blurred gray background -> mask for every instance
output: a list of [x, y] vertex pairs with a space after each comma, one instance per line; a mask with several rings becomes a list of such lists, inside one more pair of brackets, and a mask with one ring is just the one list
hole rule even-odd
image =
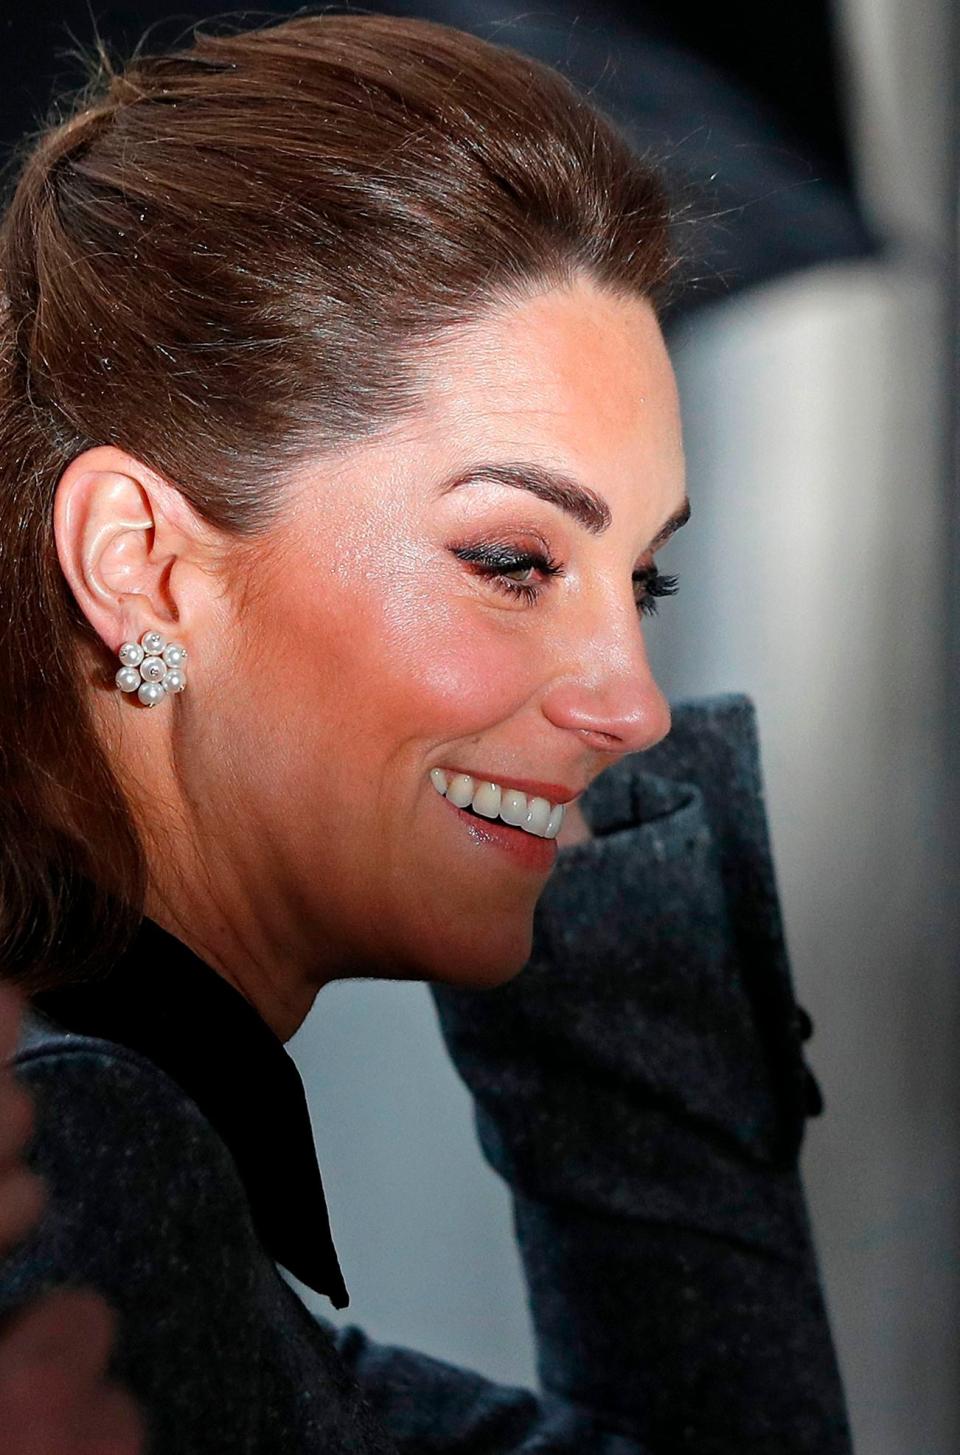
[[[670, 338], [681, 389], [694, 521], [661, 556], [682, 587], [646, 630], [661, 682], [671, 697], [744, 689], [758, 705], [770, 824], [797, 991], [817, 1027], [807, 1053], [826, 1097], [826, 1115], [809, 1123], [802, 1163], [858, 1452], [864, 1455], [956, 1455], [960, 1442], [957, 1354], [960, 1323], [960, 1103], [955, 846], [950, 837], [956, 707], [957, 540], [952, 439], [956, 323], [953, 20], [948, 0], [845, 0], [836, 12], [856, 180], [866, 215], [885, 241], [881, 254], [815, 264], [711, 301], [682, 320]], [[309, 1090], [336, 1240], [353, 1302], [340, 1313], [302, 1287], [297, 1290], [326, 1317], [482, 1370], [501, 1381], [536, 1384], [531, 1338], [506, 1189], [479, 1158], [468, 1097], [445, 1057], [426, 988], [357, 981], [327, 986], [291, 1047]]]

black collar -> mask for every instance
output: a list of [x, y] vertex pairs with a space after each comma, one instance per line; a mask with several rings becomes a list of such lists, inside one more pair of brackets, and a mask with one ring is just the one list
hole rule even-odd
[[176, 1081], [206, 1116], [231, 1151], [248, 1196], [255, 1225], [266, 1252], [307, 1286], [328, 1296], [336, 1309], [350, 1303], [332, 1238], [306, 1098], [298, 1070], [280, 1040], [241, 993], [182, 942], [146, 917], [130, 949], [104, 979], [35, 994], [31, 1001], [40, 1013], [67, 1030], [119, 1043], [147, 1057]]

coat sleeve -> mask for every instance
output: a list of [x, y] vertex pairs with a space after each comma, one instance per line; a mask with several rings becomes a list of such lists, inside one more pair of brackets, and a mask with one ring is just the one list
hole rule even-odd
[[109, 1373], [135, 1396], [147, 1426], [147, 1455], [253, 1455], [258, 1447], [260, 1333], [253, 1290], [259, 1255], [242, 1188], [228, 1152], [193, 1103], [171, 1081], [138, 1059], [112, 1048], [29, 1053], [17, 1058], [17, 1078], [33, 1098], [36, 1130], [27, 1161], [47, 1180], [47, 1203], [37, 1227], [0, 1264], [0, 1315], [14, 1311], [45, 1290], [62, 1286], [92, 1287], [105, 1298], [117, 1316]]
[[509, 1183], [533, 1318], [542, 1391], [655, 1455], [848, 1455], [849, 1431], [797, 1160], [806, 1117], [823, 1105], [800, 1046], [810, 1022], [795, 1002], [784, 942], [764, 809], [754, 709], [748, 698], [733, 694], [675, 705], [672, 732], [655, 750], [624, 760], [595, 783], [583, 805], [596, 837], [563, 851], [538, 907], [533, 956], [515, 980], [488, 992], [432, 986], [445, 1043], [473, 1098], [483, 1155]]

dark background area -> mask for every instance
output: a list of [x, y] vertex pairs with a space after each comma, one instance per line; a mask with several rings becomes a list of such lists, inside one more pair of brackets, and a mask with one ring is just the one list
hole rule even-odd
[[[552, 15], [578, 26], [626, 28], [690, 50], [739, 83], [776, 115], [788, 144], [799, 146], [831, 180], [850, 185], [850, 158], [840, 103], [840, 87], [827, 0], [772, 5], [762, 0], [729, 0], [724, 5], [688, 0], [647, 0], [625, 5], [606, 0], [586, 6], [557, 1], [534, 7], [502, 5], [489, 13], [500, 18], [520, 9], [533, 20]], [[5, 151], [41, 121], [51, 97], [63, 87], [75, 87], [83, 74], [77, 62], [63, 56], [76, 42], [88, 49], [96, 27], [109, 46], [126, 55], [149, 26], [156, 26], [150, 48], [172, 44], [192, 21], [228, 15], [232, 17], [293, 14], [295, 4], [269, 3], [238, 11], [200, 0], [183, 10], [172, 0], [138, 0], [131, 4], [100, 5], [82, 0], [45, 0], [13, 6], [9, 4], [0, 20], [0, 143]], [[376, 4], [369, 9], [443, 17], [443, 4]]]
[[[681, 282], [665, 322], [668, 330], [706, 304], [780, 277], [831, 261], [869, 256], [883, 247], [857, 196], [844, 103], [844, 79], [826, 0], [772, 7], [757, 0], [737, 0], [721, 8], [694, 1], [643, 0], [631, 5], [608, 0], [584, 8], [578, 0], [554, 0], [533, 8], [498, 0], [381, 0], [369, 6], [329, 6], [334, 13], [374, 12], [421, 17], [452, 24], [557, 66], [628, 130], [635, 145], [654, 154], [675, 193], [678, 215], [697, 224], [683, 228]], [[78, 49], [89, 53], [98, 34], [118, 65], [147, 34], [145, 49], [163, 51], [188, 42], [192, 25], [205, 22], [214, 28], [236, 28], [298, 13], [296, 4], [273, 1], [255, 8], [226, 11], [212, 0], [197, 0], [188, 10], [170, 11], [170, 0], [99, 4], [94, 0], [40, 0], [36, 5], [8, 11], [0, 22], [0, 149], [7, 189], [15, 176], [19, 144], [44, 123], [55, 98], [67, 99], [86, 77]]]

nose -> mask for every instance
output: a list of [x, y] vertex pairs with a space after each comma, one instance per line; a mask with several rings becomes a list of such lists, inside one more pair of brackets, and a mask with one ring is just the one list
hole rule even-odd
[[663, 739], [671, 729], [670, 705], [652, 674], [640, 623], [631, 602], [627, 620], [617, 610], [608, 613], [602, 626], [583, 634], [541, 699], [542, 712], [554, 726], [579, 734], [587, 745], [598, 751], [620, 756], [630, 752], [644, 751]]

